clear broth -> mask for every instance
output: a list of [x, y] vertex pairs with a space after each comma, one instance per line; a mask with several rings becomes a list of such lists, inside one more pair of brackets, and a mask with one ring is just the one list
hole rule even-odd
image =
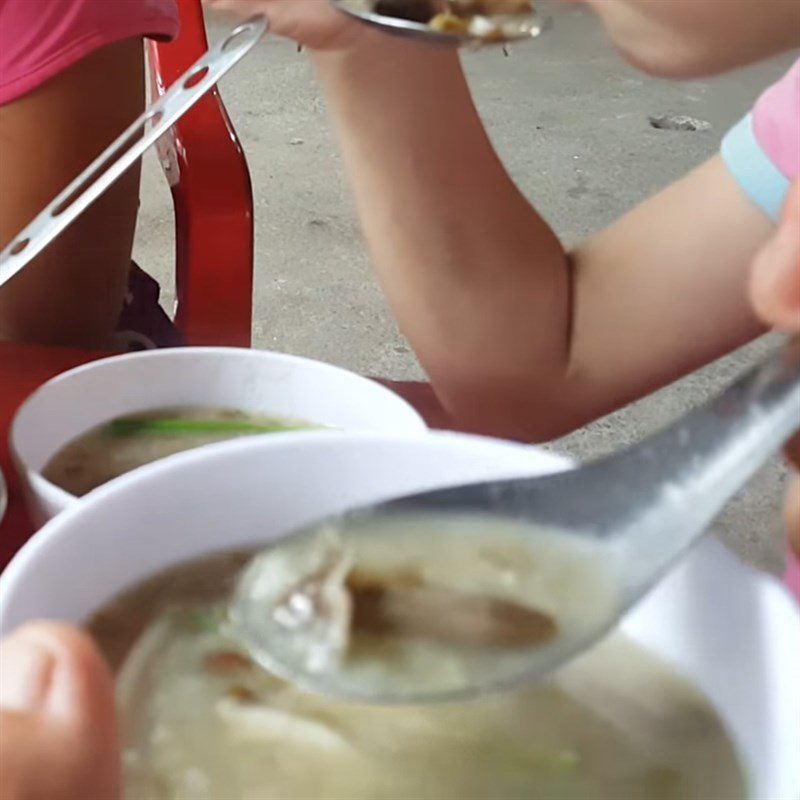
[[745, 776], [718, 716], [694, 687], [641, 647], [615, 635], [548, 681], [460, 704], [384, 707], [347, 703], [303, 692], [255, 667], [226, 632], [222, 611], [240, 570], [253, 553], [229, 552], [192, 561], [156, 575], [113, 600], [87, 624], [117, 672], [123, 731], [126, 797], [153, 800], [256, 800], [577, 800], [745, 800]]
[[[179, 407], [159, 409], [140, 414], [124, 416], [99, 425], [71, 441], [57, 452], [46, 465], [42, 473], [47, 480], [75, 496], [82, 496], [103, 484], [132, 470], [168, 456], [206, 445], [244, 436], [259, 435], [258, 430], [245, 430], [249, 426], [263, 426], [269, 432], [314, 427], [307, 423], [292, 421], [284, 418], [229, 409], [196, 407]], [[221, 429], [230, 424], [229, 430], [202, 430], [203, 423], [217, 424]], [[192, 425], [198, 426], [199, 430], [192, 430]]]

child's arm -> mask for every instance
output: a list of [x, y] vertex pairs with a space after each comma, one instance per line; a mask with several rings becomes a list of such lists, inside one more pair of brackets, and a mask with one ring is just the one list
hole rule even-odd
[[747, 199], [717, 157], [569, 253], [513, 184], [493, 150], [472, 103], [457, 57], [452, 52], [376, 37], [369, 45], [315, 56], [338, 129], [373, 260], [393, 310], [448, 410], [463, 424], [494, 433], [540, 439], [556, 436], [654, 389], [755, 337], [762, 330], [746, 302], [746, 277], [750, 261], [772, 228], [770, 221]]

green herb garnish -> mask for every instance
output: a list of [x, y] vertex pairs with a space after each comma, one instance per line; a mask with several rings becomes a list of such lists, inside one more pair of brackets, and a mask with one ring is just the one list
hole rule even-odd
[[305, 430], [308, 426], [286, 425], [278, 423], [270, 424], [263, 424], [237, 419], [222, 419], [138, 418], [124, 418], [113, 421], [106, 426], [106, 433], [113, 437], [189, 435], [262, 434]]
[[175, 612], [177, 618], [194, 632], [199, 633], [217, 633], [225, 617], [224, 611], [213, 607], [207, 608], [181, 609]]
[[581, 766], [580, 756], [572, 750], [563, 750], [550, 753], [544, 753], [528, 752], [513, 746], [505, 746], [501, 744], [491, 750], [487, 757], [491, 759], [507, 772], [514, 774], [538, 774], [547, 773], [555, 776], [575, 773]]

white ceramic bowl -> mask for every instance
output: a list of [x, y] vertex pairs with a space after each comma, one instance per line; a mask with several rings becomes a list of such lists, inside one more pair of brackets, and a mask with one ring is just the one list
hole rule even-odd
[[[373, 502], [396, 494], [474, 480], [536, 474], [564, 467], [564, 460], [532, 448], [453, 434], [398, 435], [290, 433], [280, 437], [234, 441], [172, 457], [111, 482], [50, 522], [23, 548], [0, 578], [0, 631], [4, 634], [28, 619], [51, 618], [80, 621], [121, 590], [160, 569], [207, 552], [262, 543], [294, 527], [355, 504]], [[800, 650], [800, 619], [794, 603], [776, 582], [743, 565], [716, 542], [707, 540], [694, 550], [622, 624], [624, 631], [671, 663], [704, 692], [721, 714], [748, 770], [752, 800], [796, 800], [800, 794], [800, 762], [795, 751], [800, 738], [800, 684], [797, 679]]]
[[163, 407], [188, 405], [232, 408], [289, 417], [341, 430], [385, 431], [410, 433], [425, 430], [424, 421], [406, 401], [379, 384], [348, 371], [321, 362], [272, 352], [232, 348], [179, 348], [116, 356], [75, 368], [45, 383], [23, 404], [13, 420], [10, 435], [10, 446], [35, 523], [39, 526], [78, 499], [42, 477], [41, 470], [61, 447], [92, 427], [122, 415]]

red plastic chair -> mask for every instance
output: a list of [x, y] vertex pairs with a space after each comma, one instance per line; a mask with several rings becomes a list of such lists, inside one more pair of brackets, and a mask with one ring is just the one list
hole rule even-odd
[[[224, 345], [249, 347], [251, 342], [253, 281], [253, 201], [249, 171], [243, 151], [216, 87], [173, 127], [170, 136], [163, 137], [158, 146], [158, 153], [173, 195], [176, 230], [176, 323], [189, 345]], [[181, 28], [179, 38], [171, 43], [150, 42], [148, 54], [153, 92], [160, 95], [206, 51], [208, 46], [200, 0], [178, 0]]]

